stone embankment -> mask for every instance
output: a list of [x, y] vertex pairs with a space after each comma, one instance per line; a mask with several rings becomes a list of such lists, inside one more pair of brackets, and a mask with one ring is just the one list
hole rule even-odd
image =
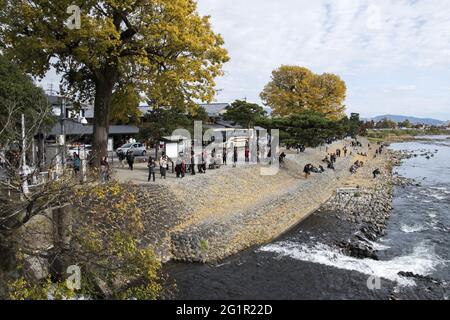
[[[350, 141], [340, 141], [326, 147], [308, 150], [304, 153], [298, 154], [294, 153], [288, 154], [286, 164], [274, 175], [265, 176], [261, 174], [261, 166], [244, 166], [236, 168], [229, 166], [213, 171], [209, 171], [204, 175], [191, 176], [164, 184], [170, 188], [170, 193], [174, 195], [174, 200], [184, 203], [179, 215], [183, 217], [178, 224], [172, 223], [173, 228], [168, 228], [164, 238], [164, 246], [168, 249], [167, 238], [169, 233], [172, 259], [176, 260], [196, 262], [208, 262], [217, 261], [251, 246], [268, 242], [290, 229], [316, 210], [351, 178], [350, 167], [356, 160], [369, 161], [369, 157], [357, 156], [358, 152], [371, 154], [368, 149], [368, 142], [362, 139], [362, 146], [358, 148], [350, 148]], [[303, 166], [309, 163], [319, 166], [328, 152], [333, 152], [347, 144], [352, 154], [338, 159], [334, 170], [327, 170], [323, 173], [312, 174], [307, 180], [303, 174]]]
[[[391, 174], [394, 158], [387, 150], [384, 155], [375, 157], [375, 145], [369, 151], [367, 139], [360, 139], [362, 146], [355, 148], [351, 147], [350, 140], [339, 141], [325, 147], [309, 149], [304, 153], [288, 153], [286, 163], [273, 175], [263, 175], [260, 166], [244, 165], [234, 168], [229, 165], [216, 170], [210, 170], [205, 174], [199, 174], [179, 179], [157, 180], [156, 184], [140, 184], [136, 186], [145, 215], [148, 237], [144, 243], [153, 247], [162, 261], [175, 260], [194, 262], [214, 262], [252, 246], [269, 242], [294, 226], [321, 207], [340, 210], [343, 205], [350, 214], [346, 219], [359, 222], [365, 238], [373, 238], [382, 232], [385, 221], [389, 215], [392, 192], [389, 186], [392, 182]], [[325, 165], [321, 160], [328, 154], [345, 145], [349, 148], [349, 155], [337, 159], [334, 170], [326, 169], [324, 173], [313, 173], [307, 180], [304, 176], [303, 168], [308, 162], [316, 166]], [[355, 174], [351, 174], [349, 168], [358, 159], [366, 164]], [[335, 192], [341, 188], [349, 188], [359, 190], [351, 197]], [[383, 174], [376, 179], [372, 178], [372, 172], [377, 167]], [[364, 212], [368, 206], [374, 209]]]
[[[400, 164], [402, 159], [409, 157], [403, 153], [386, 150], [384, 154], [376, 160], [369, 163], [369, 165], [361, 170], [358, 174], [366, 178], [366, 183], [359, 185], [351, 192], [338, 192], [320, 208], [320, 211], [325, 211], [335, 214], [337, 218], [344, 220], [357, 226], [358, 231], [351, 235], [349, 239], [337, 244], [349, 255], [360, 258], [367, 258], [377, 259], [376, 250], [373, 243], [380, 237], [384, 235], [387, 223], [392, 209], [393, 191], [393, 186], [399, 186], [404, 187], [417, 183], [413, 180], [405, 178], [392, 173], [394, 167]], [[377, 178], [369, 179], [374, 169], [378, 165], [378, 169], [382, 168], [381, 173]]]

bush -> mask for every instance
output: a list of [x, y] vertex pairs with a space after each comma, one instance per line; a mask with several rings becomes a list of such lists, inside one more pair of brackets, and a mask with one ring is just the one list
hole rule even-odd
[[9, 283], [10, 299], [66, 299], [78, 296], [94, 299], [157, 299], [162, 291], [162, 281], [160, 275], [161, 264], [155, 256], [153, 251], [142, 244], [144, 233], [143, 215], [131, 187], [114, 182], [106, 185], [93, 185], [80, 187], [73, 196], [71, 200], [73, 207], [77, 208], [72, 217], [72, 227], [69, 235], [71, 239], [69, 248], [63, 248], [55, 255], [59, 258], [57, 263], [65, 265], [62, 269], [70, 265], [77, 265], [81, 270], [81, 290], [70, 290], [66, 284], [63, 271], [39, 282], [31, 282], [23, 276]]

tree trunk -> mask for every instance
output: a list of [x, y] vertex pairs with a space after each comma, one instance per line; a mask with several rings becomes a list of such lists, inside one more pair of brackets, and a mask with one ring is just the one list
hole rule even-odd
[[96, 88], [94, 110], [94, 126], [92, 155], [94, 158], [94, 164], [98, 169], [100, 166], [100, 162], [103, 157], [108, 157], [107, 148], [109, 132], [110, 113], [111, 107], [112, 96], [116, 75], [109, 74], [101, 77], [97, 77], [96, 82]]

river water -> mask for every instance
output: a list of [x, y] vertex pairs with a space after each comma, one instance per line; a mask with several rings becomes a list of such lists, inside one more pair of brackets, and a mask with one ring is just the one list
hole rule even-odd
[[[450, 138], [440, 137], [424, 137], [417, 141], [390, 145], [393, 150], [407, 150], [418, 156], [404, 160], [402, 165], [394, 169], [402, 176], [415, 179], [421, 186], [395, 187], [393, 209], [387, 228], [386, 235], [373, 244], [377, 251], [378, 260], [354, 258], [343, 254], [334, 243], [347, 240], [357, 230], [355, 226], [339, 219], [333, 214], [321, 212], [314, 214], [278, 239], [267, 245], [255, 247], [229, 258], [217, 265], [209, 265], [174, 263], [167, 265], [165, 269], [170, 283], [176, 283], [175, 298], [182, 299], [391, 299], [450, 299]], [[400, 272], [410, 273], [408, 277]]]

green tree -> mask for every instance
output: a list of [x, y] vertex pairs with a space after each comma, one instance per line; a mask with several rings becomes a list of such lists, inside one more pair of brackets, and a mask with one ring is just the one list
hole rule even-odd
[[376, 128], [379, 129], [396, 129], [397, 127], [397, 123], [393, 121], [386, 118], [381, 119], [383, 120], [377, 122], [376, 124]]
[[42, 89], [35, 86], [31, 78], [23, 73], [17, 66], [9, 61], [4, 56], [0, 55], [0, 146], [9, 142], [20, 139], [21, 114], [25, 114], [25, 120], [30, 134], [26, 135], [30, 138], [36, 134], [42, 129], [49, 127], [55, 121], [45, 95]]
[[185, 129], [192, 133], [193, 131], [194, 120], [206, 122], [208, 115], [204, 108], [197, 106], [186, 113], [183, 109], [173, 108], [168, 108], [156, 107], [151, 110], [145, 115], [141, 125], [140, 138], [150, 143], [155, 145], [155, 150], [157, 155], [159, 142], [160, 142], [162, 137], [172, 135], [173, 131], [177, 129]]
[[349, 119], [348, 120], [348, 134], [353, 137], [357, 135], [362, 135], [365, 133], [364, 122], [360, 120], [360, 115], [357, 113], [351, 113], [351, 115]]
[[[95, 98], [95, 111], [93, 148], [98, 160], [107, 153], [107, 142], [113, 93], [130, 85], [154, 105], [187, 109], [195, 105], [195, 101], [210, 101], [214, 95], [215, 77], [222, 75], [222, 66], [228, 59], [227, 51], [223, 47], [224, 42], [221, 36], [213, 32], [208, 17], [202, 17], [197, 12], [197, 3], [193, 0], [60, 0], [2, 0], [0, 4], [0, 41], [5, 54], [31, 74], [41, 77], [52, 67], [62, 76], [65, 93], [82, 100]], [[70, 29], [64, 26], [69, 16], [66, 12], [69, 5], [78, 5], [81, 10], [81, 29]]]
[[320, 75], [315, 74], [306, 68], [297, 66], [289, 66], [283, 65], [278, 69], [273, 71], [271, 80], [265, 87], [261, 95], [263, 102], [272, 108], [275, 115], [283, 116], [306, 111], [311, 110], [322, 114], [326, 117], [333, 120], [341, 119], [344, 115], [345, 107], [343, 104], [346, 96], [346, 86], [343, 80], [337, 75], [327, 73]]
[[146, 114], [144, 116], [143, 122], [141, 126], [139, 136], [149, 142], [157, 145], [163, 136], [170, 136], [175, 129], [187, 127], [189, 123], [188, 119], [185, 113], [181, 110], [174, 108], [169, 108], [155, 107]]
[[413, 126], [413, 125], [410, 121], [409, 119], [404, 120], [406, 121], [400, 122], [399, 121], [398, 126], [404, 128], [412, 128]]
[[292, 114], [284, 117], [275, 117], [271, 119], [265, 119], [259, 123], [269, 129], [280, 129], [280, 140], [284, 145], [293, 146], [297, 144], [303, 144], [309, 147], [316, 147], [325, 142], [329, 138], [334, 137], [339, 138], [345, 135], [346, 127], [342, 121], [336, 121], [328, 119], [321, 114], [314, 111], [304, 111], [306, 112]]
[[232, 121], [246, 128], [250, 128], [267, 115], [267, 112], [260, 105], [253, 103], [249, 103], [245, 101], [241, 100], [237, 100], [227, 107], [226, 112], [224, 116], [225, 119]]

